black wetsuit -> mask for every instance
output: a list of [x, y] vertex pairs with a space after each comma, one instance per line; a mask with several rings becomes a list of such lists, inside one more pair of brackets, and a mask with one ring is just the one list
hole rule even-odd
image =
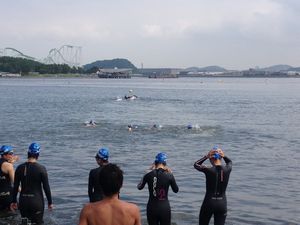
[[0, 157], [0, 211], [9, 209], [10, 204], [12, 201], [12, 184], [9, 175], [4, 173], [3, 172], [1, 168], [3, 163], [8, 161]]
[[226, 165], [207, 167], [201, 164], [208, 158], [206, 156], [194, 163], [194, 168], [205, 173], [206, 179], [206, 194], [200, 211], [199, 218], [199, 225], [208, 225], [212, 215], [214, 215], [214, 225], [221, 225], [225, 224], [225, 221], [227, 213], [227, 209], [226, 190], [229, 179], [230, 174], [232, 167], [232, 162], [229, 158], [225, 156], [224, 159]]
[[18, 188], [21, 182], [21, 191], [19, 199], [19, 206], [20, 212], [22, 217], [28, 218], [32, 223], [39, 224], [43, 224], [44, 204], [44, 200], [42, 188], [43, 187], [46, 197], [47, 197], [48, 205], [52, 204], [51, 193], [46, 168], [40, 164], [36, 162], [27, 162], [18, 166], [15, 173], [15, 178], [13, 192], [13, 203], [17, 202]]
[[104, 166], [100, 166], [100, 167], [90, 170], [89, 176], [88, 187], [88, 193], [90, 202], [94, 202], [99, 201], [103, 199], [103, 192], [101, 186], [99, 182], [99, 176], [100, 172], [103, 167]]
[[145, 175], [142, 180], [138, 185], [139, 190], [143, 189], [146, 183], [148, 184], [149, 196], [147, 207], [147, 220], [149, 225], [171, 225], [171, 210], [170, 205], [168, 199], [168, 190], [170, 185], [173, 191], [173, 192], [177, 193], [179, 190], [174, 177], [173, 174], [168, 172], [163, 169], [159, 168], [160, 169], [155, 169]]

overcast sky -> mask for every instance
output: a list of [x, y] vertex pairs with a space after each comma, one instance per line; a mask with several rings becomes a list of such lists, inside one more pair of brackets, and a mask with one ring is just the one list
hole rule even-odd
[[100, 60], [118, 58], [126, 58], [138, 67], [169, 67], [184, 68], [192, 66], [202, 67], [206, 66], [217, 65], [230, 69], [246, 69], [257, 66], [264, 67], [279, 64], [285, 64], [300, 67], [300, 0], [294, 0], [9, 0], [0, 0], [0, 26], [1, 30], [0, 41], [0, 49], [12, 47], [27, 55], [40, 59], [46, 57], [50, 49], [59, 48], [64, 44], [82, 47], [81, 63], [85, 64]]

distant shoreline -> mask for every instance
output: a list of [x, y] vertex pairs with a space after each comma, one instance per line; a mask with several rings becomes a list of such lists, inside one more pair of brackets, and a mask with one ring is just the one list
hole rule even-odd
[[[126, 78], [99, 78], [97, 75], [93, 74], [40, 74], [20, 75], [16, 76], [16, 74], [6, 74], [4, 75], [0, 75], [0, 78], [10, 78], [8, 79], [15, 78], [23, 78], [34, 79], [53, 78], [58, 79], [63, 78], [61, 79], [72, 78], [79, 78], [86, 79], [84, 78], [93, 79], [107, 79], [112, 80], [117, 79], [115, 80], [124, 79]], [[223, 78], [221, 79], [230, 78], [300, 78], [300, 76], [299, 75], [279, 76], [232, 76], [212, 75], [192, 76], [188, 76], [190, 75], [184, 76], [180, 75], [177, 77], [162, 77], [150, 78], [147, 76], [138, 75], [132, 74], [131, 77], [134, 78], [141, 78], [154, 80], [156, 79], [165, 80], [169, 80], [184, 78]]]

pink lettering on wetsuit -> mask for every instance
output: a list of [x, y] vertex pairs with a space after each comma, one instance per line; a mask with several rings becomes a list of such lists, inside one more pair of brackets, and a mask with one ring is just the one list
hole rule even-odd
[[166, 200], [166, 193], [164, 189], [159, 189], [158, 194], [158, 199], [161, 200]]

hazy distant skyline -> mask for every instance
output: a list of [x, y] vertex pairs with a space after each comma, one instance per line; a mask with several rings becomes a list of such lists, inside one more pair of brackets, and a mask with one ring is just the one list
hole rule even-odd
[[1, 30], [0, 41], [0, 49], [7, 47], [12, 47], [28, 55], [38, 58], [43, 58], [47, 56], [50, 49], [59, 47], [65, 44], [82, 47], [82, 65], [99, 60], [118, 58], [126, 58], [139, 68], [142, 63], [145, 68], [162, 67], [184, 68], [192, 66], [201, 67], [215, 65], [221, 66], [227, 69], [245, 69], [256, 66], [265, 67], [277, 64], [285, 64], [300, 67], [300, 1], [296, 0], [87, 0], [13, 0], [11, 1], [0, 1], [0, 26]]

